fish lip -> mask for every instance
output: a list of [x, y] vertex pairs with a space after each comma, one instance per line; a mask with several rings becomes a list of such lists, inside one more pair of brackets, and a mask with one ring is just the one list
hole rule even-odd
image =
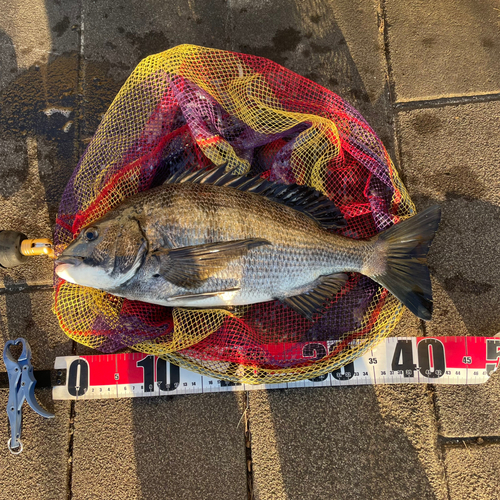
[[77, 266], [81, 264], [83, 262], [84, 258], [82, 257], [65, 255], [61, 255], [55, 262], [56, 265], [65, 264], [71, 264]]

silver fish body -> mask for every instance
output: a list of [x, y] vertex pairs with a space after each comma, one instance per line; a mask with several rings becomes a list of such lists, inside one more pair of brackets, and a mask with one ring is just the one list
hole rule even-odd
[[[420, 259], [417, 271], [421, 273], [427, 251], [439, 219], [438, 208], [423, 217], [428, 233], [422, 240], [422, 222], [409, 225], [413, 240], [409, 244], [389, 233], [387, 237], [379, 236], [367, 241], [345, 238], [327, 230], [310, 214], [269, 198], [254, 192], [225, 185], [216, 185], [206, 182], [190, 182], [170, 183], [134, 196], [104, 217], [83, 230], [78, 237], [64, 252], [56, 272], [63, 278], [75, 283], [105, 290], [114, 295], [161, 305], [206, 308], [251, 304], [279, 299], [309, 317], [320, 310], [323, 302], [338, 291], [347, 279], [346, 272], [360, 272], [387, 286], [384, 279], [391, 264], [391, 247], [397, 248], [397, 266], [401, 267], [401, 256], [410, 248], [410, 267], [402, 271], [408, 274], [415, 265], [411, 260]], [[430, 283], [416, 285], [424, 300], [412, 310], [423, 319], [430, 319]], [[401, 299], [398, 283], [389, 283], [397, 297]], [[414, 254], [417, 246], [423, 246], [419, 255]], [[413, 218], [394, 227], [407, 225]], [[402, 235], [407, 239], [408, 229]]]

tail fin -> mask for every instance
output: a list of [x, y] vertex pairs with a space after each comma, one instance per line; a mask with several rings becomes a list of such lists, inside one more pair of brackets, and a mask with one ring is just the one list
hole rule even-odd
[[429, 248], [439, 224], [441, 213], [440, 206], [434, 205], [407, 220], [393, 226], [379, 235], [378, 239], [387, 243], [386, 251], [387, 263], [385, 273], [371, 277], [386, 288], [417, 316], [424, 320], [430, 320], [432, 315], [432, 291], [429, 272], [427, 265], [427, 255]]

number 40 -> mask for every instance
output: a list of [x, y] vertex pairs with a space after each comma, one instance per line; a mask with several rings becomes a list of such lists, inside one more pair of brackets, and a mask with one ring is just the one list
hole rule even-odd
[[[432, 339], [424, 339], [419, 342], [417, 348], [418, 360], [420, 373], [424, 376], [430, 378], [438, 378], [444, 375], [446, 366], [444, 346], [440, 340]], [[413, 377], [416, 366], [413, 361], [413, 348], [411, 340], [398, 340], [394, 353], [391, 365], [392, 371], [402, 371], [405, 377]]]

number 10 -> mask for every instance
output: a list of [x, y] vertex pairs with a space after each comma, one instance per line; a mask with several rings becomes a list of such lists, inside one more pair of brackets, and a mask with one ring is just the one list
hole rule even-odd
[[[169, 378], [167, 375], [167, 361], [161, 358], [156, 358], [156, 382], [161, 391], [173, 391], [178, 387], [180, 380], [180, 372], [179, 367], [170, 363]], [[136, 363], [136, 366], [143, 368], [144, 376], [144, 392], [154, 392], [155, 375], [154, 370], [154, 366], [155, 356], [149, 355]], [[170, 381], [168, 384], [167, 382], [168, 377]]]

